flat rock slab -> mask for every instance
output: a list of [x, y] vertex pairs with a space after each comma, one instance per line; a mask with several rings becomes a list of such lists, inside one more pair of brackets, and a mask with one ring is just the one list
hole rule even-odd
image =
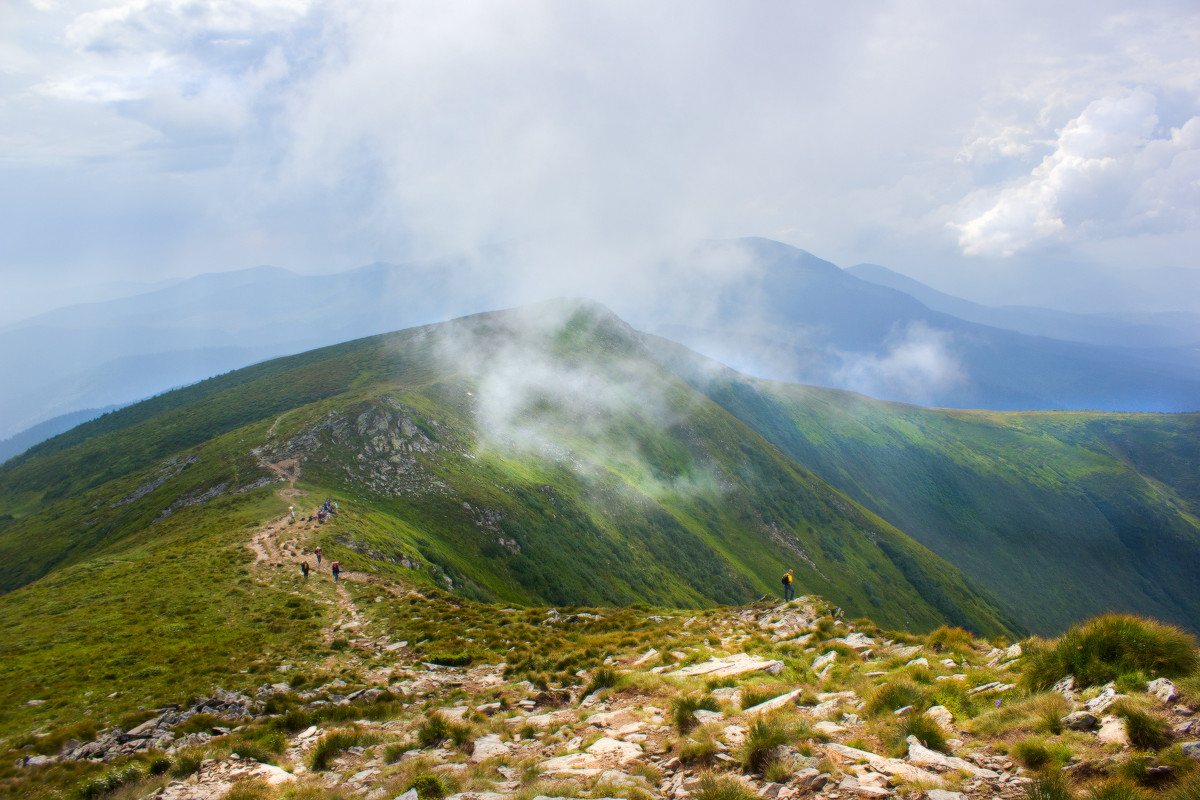
[[715, 677], [731, 677], [752, 672], [777, 670], [782, 671], [783, 665], [781, 661], [764, 659], [746, 654], [736, 654], [731, 656], [716, 659], [682, 668], [666, 674], [676, 677], [710, 676]]
[[848, 759], [856, 761], [865, 760], [873, 770], [898, 777], [909, 782], [922, 782], [935, 787], [945, 787], [945, 781], [941, 776], [898, 759], [885, 758], [876, 754], [839, 744], [826, 744], [825, 753], [838, 762]]
[[636, 743], [623, 741], [607, 737], [603, 737], [587, 748], [586, 752], [594, 756], [616, 758], [621, 764], [641, 758], [643, 752], [642, 747]]
[[946, 755], [923, 746], [915, 736], [909, 735], [906, 740], [909, 746], [908, 753], [908, 761], [913, 764], [943, 767], [949, 770], [963, 770], [977, 778], [983, 778], [994, 779], [999, 777], [998, 772], [978, 767], [962, 759]]
[[490, 734], [475, 740], [472, 754], [468, 760], [472, 763], [477, 763], [489, 759], [507, 755], [511, 749], [508, 743], [502, 741], [498, 734]]
[[573, 771], [589, 769], [596, 769], [596, 775], [601, 771], [596, 768], [601, 764], [601, 760], [596, 756], [585, 753], [574, 753], [550, 759], [541, 763], [540, 766], [544, 772], [550, 773], [552, 772]]
[[1130, 743], [1125, 728], [1124, 722], [1121, 718], [1113, 716], [1107, 716], [1102, 718], [1099, 731], [1097, 733], [1097, 738], [1100, 742], [1118, 744], [1122, 746], [1128, 746]]
[[794, 705], [796, 699], [803, 693], [803, 689], [798, 689], [776, 697], [745, 710], [744, 713], [747, 716], [756, 716], [770, 712], [790, 705]]

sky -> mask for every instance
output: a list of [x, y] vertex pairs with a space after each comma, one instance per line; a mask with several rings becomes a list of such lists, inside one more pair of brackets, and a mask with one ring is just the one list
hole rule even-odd
[[9, 320], [79, 299], [97, 299], [124, 286], [268, 264], [317, 275], [372, 263], [454, 257], [465, 282], [526, 288], [537, 297], [641, 280], [662, 255], [699, 240], [764, 235], [842, 265], [879, 263], [951, 293], [989, 304], [1023, 303], [1075, 310], [1200, 310], [1200, 7], [1194, 2], [862, 2], [853, 4], [701, 1], [451, 2], [272, 0], [2, 0], [0, 18], [0, 314]]

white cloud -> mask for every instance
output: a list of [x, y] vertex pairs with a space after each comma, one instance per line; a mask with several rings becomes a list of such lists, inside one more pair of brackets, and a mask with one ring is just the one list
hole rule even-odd
[[843, 354], [843, 364], [835, 376], [835, 385], [874, 397], [884, 397], [916, 403], [925, 403], [939, 394], [964, 384], [969, 377], [953, 351], [953, 336], [948, 332], [934, 329], [922, 323], [914, 323], [894, 333], [884, 355]]
[[1141, 89], [1122, 96], [1098, 99], [1061, 129], [1054, 149], [1027, 177], [1008, 183], [998, 190], [983, 190], [964, 202], [965, 220], [954, 224], [963, 252], [968, 255], [1010, 255], [1041, 240], [1060, 238], [1097, 238], [1136, 234], [1149, 228], [1168, 231], [1190, 228], [1200, 217], [1200, 117], [1192, 117], [1182, 126], [1160, 134], [1155, 95]]

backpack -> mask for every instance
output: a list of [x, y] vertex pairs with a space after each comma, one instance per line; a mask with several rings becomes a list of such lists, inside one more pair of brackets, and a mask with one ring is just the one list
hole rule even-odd
[[788, 577], [786, 574], [782, 577], [781, 583], [782, 581], [782, 585], [786, 587], [789, 584]]

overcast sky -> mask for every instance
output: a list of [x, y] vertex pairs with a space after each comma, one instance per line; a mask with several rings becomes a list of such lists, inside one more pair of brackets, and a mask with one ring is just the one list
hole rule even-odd
[[1191, 2], [924, 2], [798, 3], [683, 0], [676, 2], [324, 2], [305, 0], [2, 0], [0, 17], [0, 312], [12, 319], [111, 281], [146, 281], [271, 264], [303, 272], [333, 272], [372, 262], [467, 254], [484, 274], [501, 251], [522, 269], [504, 280], [554, 286], [634, 269], [651, 254], [697, 239], [757, 235], [783, 240], [841, 265], [876, 262], [970, 299], [1075, 308], [1200, 309], [1200, 143], [1200, 7]]

